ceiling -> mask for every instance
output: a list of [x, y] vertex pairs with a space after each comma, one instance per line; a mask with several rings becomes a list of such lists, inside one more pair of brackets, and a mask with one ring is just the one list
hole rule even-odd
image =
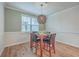
[[47, 15], [53, 14], [57, 12], [61, 11], [65, 9], [73, 7], [77, 5], [79, 5], [79, 3], [77, 2], [47, 2], [47, 6], [46, 4], [45, 7], [41, 9], [40, 4], [45, 2], [6, 2], [6, 7], [10, 7], [13, 8], [24, 11], [25, 12], [26, 12], [36, 15], [40, 15], [41, 14], [41, 10], [42, 10], [42, 14]]

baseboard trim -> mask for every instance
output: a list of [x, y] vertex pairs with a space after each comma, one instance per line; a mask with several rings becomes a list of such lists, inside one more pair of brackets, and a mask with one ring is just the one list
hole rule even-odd
[[5, 45], [5, 49], [7, 47], [16, 45], [29, 42], [30, 41], [25, 41], [23, 42], [17, 42], [9, 45]]
[[65, 43], [67, 42], [57, 41], [58, 42], [62, 44], [64, 44], [72, 47], [77, 48], [79, 49], [79, 47], [71, 44]]
[[4, 50], [4, 47], [0, 52], [0, 58]]

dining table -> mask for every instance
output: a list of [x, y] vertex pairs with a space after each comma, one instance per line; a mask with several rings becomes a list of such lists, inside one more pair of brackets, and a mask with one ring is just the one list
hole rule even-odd
[[43, 39], [48, 35], [44, 33], [42, 33], [37, 36], [40, 38], [40, 57], [44, 56], [43, 55], [43, 46], [44, 48]]

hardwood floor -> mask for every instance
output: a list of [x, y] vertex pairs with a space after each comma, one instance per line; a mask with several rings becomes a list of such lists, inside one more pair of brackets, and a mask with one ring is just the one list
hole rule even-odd
[[[29, 47], [29, 43], [22, 43], [24, 44], [14, 45], [16, 46], [7, 47], [5, 48], [2, 54], [2, 57], [39, 57], [31, 51]], [[79, 48], [73, 47], [59, 42], [56, 42], [56, 53], [54, 53], [56, 54], [52, 53], [52, 57], [79, 57]], [[48, 57], [48, 53], [46, 51], [44, 54], [44, 57]], [[38, 54], [39, 54], [39, 53], [38, 52]], [[47, 53], [47, 54], [46, 55], [46, 53]]]

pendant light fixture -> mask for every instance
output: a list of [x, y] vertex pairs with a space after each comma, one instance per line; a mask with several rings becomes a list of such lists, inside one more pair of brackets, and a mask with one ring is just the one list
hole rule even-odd
[[48, 3], [43, 3], [39, 6], [41, 6], [41, 15], [38, 16], [38, 20], [39, 24], [45, 24], [46, 23], [46, 19], [47, 19], [45, 15], [43, 15], [43, 9], [45, 5], [46, 4]]

